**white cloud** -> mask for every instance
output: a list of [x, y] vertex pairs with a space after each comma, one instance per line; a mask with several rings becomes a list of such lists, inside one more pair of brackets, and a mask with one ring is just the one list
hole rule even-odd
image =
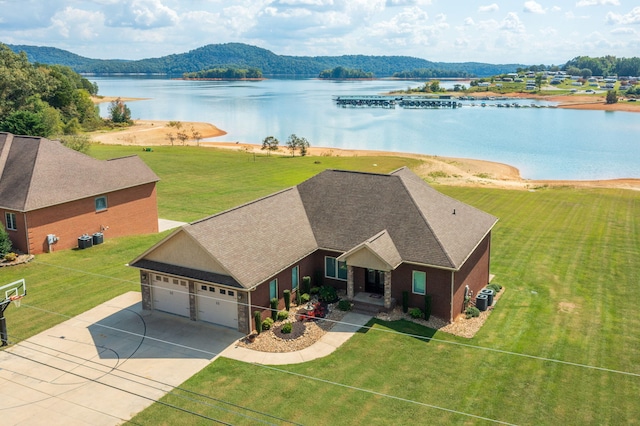
[[99, 12], [92, 12], [84, 10], [67, 7], [66, 9], [56, 14], [51, 20], [53, 29], [64, 38], [72, 38], [84, 41], [95, 39], [99, 36], [99, 29], [103, 27], [104, 21], [104, 16]]
[[609, 33], [613, 34], [630, 35], [635, 35], [639, 33], [635, 30], [635, 29], [627, 27], [622, 27], [614, 29]]
[[559, 12], [563, 9], [561, 7], [557, 6], [553, 6], [551, 9], [552, 12]]
[[526, 1], [524, 4], [523, 11], [527, 13], [541, 14], [545, 14], [547, 10], [543, 8], [542, 5], [533, 0], [529, 0], [531, 1]]
[[619, 6], [620, 4], [619, 0], [580, 0], [576, 3], [576, 7], [582, 7], [600, 5], [608, 5]]
[[475, 24], [474, 20], [470, 17], [468, 17], [463, 20], [465, 26], [474, 26]]
[[623, 15], [611, 12], [607, 13], [605, 20], [609, 24], [619, 24], [623, 25], [636, 24], [640, 24], [640, 7], [636, 7], [628, 13]]
[[489, 5], [487, 5], [479, 6], [478, 11], [480, 13], [482, 13], [495, 12], [499, 10], [499, 8], [498, 4], [494, 3], [493, 3]]
[[505, 18], [501, 21], [500, 28], [501, 29], [508, 32], [515, 33], [524, 33], [525, 29], [524, 25], [520, 20], [517, 14], [513, 12], [509, 12]]
[[117, 4], [108, 5], [105, 9], [105, 16], [107, 16], [107, 25], [115, 27], [129, 27], [141, 29], [147, 29], [171, 26], [175, 25], [178, 20], [177, 12], [162, 4], [161, 0], [128, 0]]

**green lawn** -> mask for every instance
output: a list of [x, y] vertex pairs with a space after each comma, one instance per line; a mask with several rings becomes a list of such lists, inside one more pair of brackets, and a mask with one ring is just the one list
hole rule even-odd
[[[535, 192], [438, 186], [439, 190], [499, 217], [492, 239], [492, 272], [506, 291], [491, 316], [474, 339], [457, 338], [405, 322], [373, 322], [373, 329], [357, 334], [331, 356], [308, 363], [271, 369], [220, 358], [162, 400], [232, 424], [256, 424], [255, 416], [279, 425], [283, 422], [224, 404], [220, 400], [299, 423], [328, 425], [341, 424], [485, 424], [485, 418], [516, 424], [640, 424], [640, 319], [635, 298], [640, 274], [640, 191], [560, 188], [539, 190]], [[180, 147], [154, 148], [154, 153], [140, 153], [138, 148], [101, 146], [93, 148], [93, 155], [102, 158], [139, 153], [163, 180], [158, 191], [160, 215], [169, 219], [192, 220], [295, 184], [327, 167], [387, 172], [404, 164], [417, 165], [416, 161], [389, 157], [255, 158], [243, 153]], [[32, 264], [0, 271], [3, 281], [26, 277], [30, 292], [23, 304], [73, 315], [125, 291], [137, 289], [136, 271], [122, 265], [162, 237], [157, 235], [110, 240], [90, 250], [62, 252], [40, 256]], [[7, 312], [9, 333], [24, 338], [65, 318], [27, 307], [17, 310], [11, 306]], [[133, 419], [132, 424], [174, 425], [207, 424], [211, 422], [156, 403]], [[506, 351], [618, 371], [607, 371], [513, 355]], [[438, 342], [382, 332], [387, 329], [438, 338]], [[505, 353], [451, 344], [447, 341], [498, 349]], [[61, 301], [60, 288], [67, 288]]]

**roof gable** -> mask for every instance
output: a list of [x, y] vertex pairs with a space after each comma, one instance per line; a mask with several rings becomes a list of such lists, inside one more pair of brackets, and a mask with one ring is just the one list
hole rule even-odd
[[349, 265], [371, 269], [390, 271], [396, 268], [402, 261], [402, 259], [388, 232], [385, 230], [376, 235], [336, 258], [340, 261], [346, 261]]
[[[68, 148], [57, 142], [42, 138], [12, 135], [0, 132], [0, 137], [3, 143], [0, 149], [0, 207], [20, 211], [28, 211], [89, 197], [95, 196], [156, 181], [160, 180], [139, 157], [133, 156], [104, 161], [98, 160]], [[6, 162], [1, 161], [4, 156]]]

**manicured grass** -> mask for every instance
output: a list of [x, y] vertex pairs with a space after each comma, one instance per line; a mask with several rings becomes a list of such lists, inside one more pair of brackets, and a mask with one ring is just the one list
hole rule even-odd
[[[405, 322], [373, 322], [373, 329], [356, 335], [331, 356], [311, 362], [272, 369], [221, 358], [181, 386], [186, 389], [303, 424], [480, 424], [484, 421], [462, 413], [518, 424], [639, 424], [640, 410], [636, 397], [640, 392], [640, 322], [635, 295], [640, 273], [640, 193], [632, 191], [561, 188], [534, 192], [438, 186], [438, 190], [500, 217], [492, 239], [492, 272], [506, 291], [488, 321], [473, 340], [454, 337]], [[406, 164], [416, 166], [416, 161], [387, 157], [255, 158], [243, 153], [180, 147], [155, 148], [153, 153], [142, 153], [140, 148], [95, 146], [91, 153], [100, 159], [139, 153], [163, 180], [157, 190], [162, 218], [193, 220], [295, 184], [328, 167], [386, 172]], [[88, 250], [58, 252], [40, 256], [27, 265], [0, 270], [3, 282], [25, 277], [30, 291], [21, 309], [7, 309], [9, 334], [21, 340], [66, 318], [34, 308], [74, 315], [126, 291], [138, 289], [137, 271], [123, 266], [163, 236], [157, 235], [108, 240]], [[256, 420], [236, 415], [240, 409], [210, 400], [195, 402], [204, 398], [175, 390], [163, 400], [234, 424], [256, 424]], [[210, 424], [207, 420], [156, 404], [135, 417], [131, 424]], [[627, 375], [445, 343], [454, 342], [634, 373]], [[393, 330], [440, 339], [428, 342], [414, 337], [383, 332]], [[352, 388], [301, 377], [310, 376]], [[277, 424], [283, 422], [242, 411]]]

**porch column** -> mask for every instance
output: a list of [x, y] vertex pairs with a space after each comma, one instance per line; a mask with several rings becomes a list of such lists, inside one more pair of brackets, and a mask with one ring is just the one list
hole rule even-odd
[[391, 293], [391, 286], [392, 272], [390, 271], [385, 271], [384, 276], [384, 305], [385, 309], [390, 309], [392, 300]]
[[349, 300], [353, 300], [354, 296], [354, 273], [353, 266], [348, 265], [347, 268], [347, 299]]

